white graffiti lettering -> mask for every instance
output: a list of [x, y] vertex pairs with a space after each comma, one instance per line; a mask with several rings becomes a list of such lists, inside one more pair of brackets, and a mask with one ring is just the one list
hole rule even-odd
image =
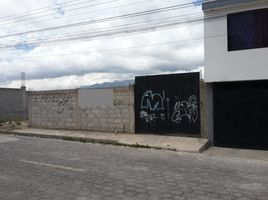
[[187, 118], [191, 124], [193, 121], [193, 123], [197, 121], [198, 117], [198, 112], [197, 99], [195, 95], [193, 95], [189, 97], [188, 101], [185, 100], [176, 102], [176, 103], [174, 106], [174, 108], [173, 113], [171, 118], [172, 122], [179, 124], [177, 123], [179, 123], [184, 119], [182, 118]]
[[164, 103], [165, 98], [165, 94], [164, 90], [162, 95], [158, 93], [153, 93], [150, 89], [143, 94], [141, 102], [141, 109], [150, 109], [148, 110], [153, 111], [164, 110]]
[[156, 122], [157, 117], [156, 116], [155, 114], [149, 114], [149, 113], [145, 111], [141, 111], [140, 114], [140, 118], [144, 120], [152, 126], [154, 126]]

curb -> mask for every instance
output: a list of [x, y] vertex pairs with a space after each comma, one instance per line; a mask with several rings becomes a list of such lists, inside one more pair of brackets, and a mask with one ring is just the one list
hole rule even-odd
[[[135, 143], [136, 144], [128, 144], [119, 142], [115, 140], [105, 139], [86, 138], [70, 136], [52, 135], [42, 134], [38, 134], [23, 132], [2, 131], [1, 131], [0, 130], [0, 134], [9, 135], [24, 136], [29, 137], [33, 137], [49, 139], [58, 139], [63, 140], [80, 142], [85, 143], [91, 143], [104, 144], [118, 146], [122, 146], [136, 148], [156, 149], [157, 150], [165, 150], [179, 152], [186, 152], [188, 151], [177, 151], [175, 148], [163, 147], [152, 146]], [[198, 152], [188, 152], [190, 153], [200, 153]]]
[[209, 140], [199, 149], [198, 153], [201, 153], [208, 149], [210, 146], [211, 148], [211, 142]]

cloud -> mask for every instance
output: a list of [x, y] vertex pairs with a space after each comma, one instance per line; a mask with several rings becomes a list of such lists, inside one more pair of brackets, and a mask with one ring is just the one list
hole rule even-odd
[[[120, 20], [78, 27], [70, 29], [36, 33], [17, 37], [8, 38], [0, 40], [1, 44], [9, 43], [16, 40], [15, 49], [0, 49], [0, 85], [4, 87], [19, 86], [20, 71], [26, 73], [28, 87], [36, 89], [65, 88], [104, 81], [121, 80], [125, 78], [130, 79], [137, 75], [155, 74], [164, 73], [172, 73], [178, 71], [189, 71], [197, 69], [204, 63], [203, 40], [194, 38], [202, 38], [203, 34], [203, 26], [201, 22], [193, 24], [186, 23], [170, 29], [139, 34], [94, 40], [86, 40], [47, 44], [32, 45], [26, 42], [35, 38], [40, 39], [55, 36], [59, 37], [63, 34], [83, 33], [83, 31], [101, 30], [105, 27], [117, 26], [131, 23], [135, 23], [145, 20], [159, 19], [168, 17], [183, 16], [186, 20], [189, 13], [201, 13], [201, 8], [192, 6], [166, 13], [160, 13], [156, 15], [149, 16], [145, 16], [138, 18]], [[25, 0], [25, 6], [18, 0], [11, 0], [4, 3], [0, 8], [3, 17], [8, 13], [4, 11], [11, 6], [14, 8], [13, 13], [19, 13], [28, 10], [27, 5], [32, 5], [28, 8], [34, 9], [42, 6], [46, 6], [52, 3], [56, 5], [56, 9], [47, 16], [40, 17], [40, 14], [21, 22], [11, 22], [5, 25], [0, 31], [1, 35], [47, 27], [112, 16], [178, 4], [178, 1], [174, 0], [161, 1], [161, 0], [150, 1], [134, 5], [122, 7], [119, 6], [134, 3], [130, 0], [124, 0], [111, 4], [96, 6], [87, 8], [89, 11], [81, 9], [74, 11], [69, 11], [76, 7], [69, 7], [61, 1], [52, 1], [47, 0], [40, 4], [33, 0]], [[180, 4], [187, 3], [190, 1], [180, 1]], [[119, 8], [108, 9], [112, 6]], [[57, 18], [54, 17], [57, 12]], [[105, 11], [97, 11], [106, 9]]]
[[[121, 74], [117, 73], [89, 73], [82, 75], [77, 75], [65, 76], [54, 78], [32, 79], [27, 81], [26, 86], [27, 86], [27, 90], [33, 91], [42, 90], [47, 90], [70, 89], [75, 89], [84, 86], [107, 82], [112, 82], [118, 80], [130, 80], [134, 79], [135, 76], [144, 76], [145, 74], [142, 72], [138, 73], [125, 73]], [[202, 77], [203, 77], [203, 68], [204, 67], [200, 66], [193, 70], [180, 70], [176, 71], [172, 70], [172, 71], [161, 72], [161, 74], [179, 73], [196, 72], [200, 72]], [[10, 81], [7, 81], [4, 85], [0, 84], [0, 87], [2, 87], [17, 88], [21, 86], [21, 81], [19, 80], [14, 80]], [[146, 75], [148, 75], [158, 74], [160, 73], [147, 72]]]
[[[27, 81], [27, 86], [28, 90], [48, 90], [63, 89], [72, 88], [70, 89], [78, 88], [84, 85], [89, 85], [97, 83], [108, 82], [112, 80], [122, 80], [131, 79], [133, 78], [133, 74], [126, 74], [108, 73], [90, 73], [79, 76], [75, 75], [65, 76], [54, 78], [32, 79]], [[20, 80], [12, 80], [14, 81], [9, 81], [4, 84], [6, 85], [4, 86], [13, 88], [14, 87], [20, 87]], [[0, 85], [1, 88], [4, 85]]]

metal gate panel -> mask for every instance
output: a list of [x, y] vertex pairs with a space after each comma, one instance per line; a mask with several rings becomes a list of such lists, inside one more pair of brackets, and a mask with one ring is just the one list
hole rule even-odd
[[200, 134], [200, 114], [199, 91], [199, 82], [200, 80], [199, 73], [188, 73], [184, 74], [177, 74], [161, 75], [137, 77], [135, 79], [135, 128], [137, 133], [142, 132], [150, 133], [173, 134]]
[[268, 97], [268, 81], [253, 81], [249, 82], [240, 82], [218, 83], [214, 83], [214, 131], [215, 145], [219, 146], [244, 148], [263, 149], [268, 149], [268, 111], [267, 107]]

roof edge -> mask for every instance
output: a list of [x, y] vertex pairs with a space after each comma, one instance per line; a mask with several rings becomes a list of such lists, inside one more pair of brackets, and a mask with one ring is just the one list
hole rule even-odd
[[214, 1], [206, 2], [202, 4], [202, 9], [204, 12], [209, 11], [210, 11], [227, 7], [232, 7], [242, 4], [246, 4], [255, 3], [259, 1], [260, 2], [262, 1], [256, 0], [216, 0]]

